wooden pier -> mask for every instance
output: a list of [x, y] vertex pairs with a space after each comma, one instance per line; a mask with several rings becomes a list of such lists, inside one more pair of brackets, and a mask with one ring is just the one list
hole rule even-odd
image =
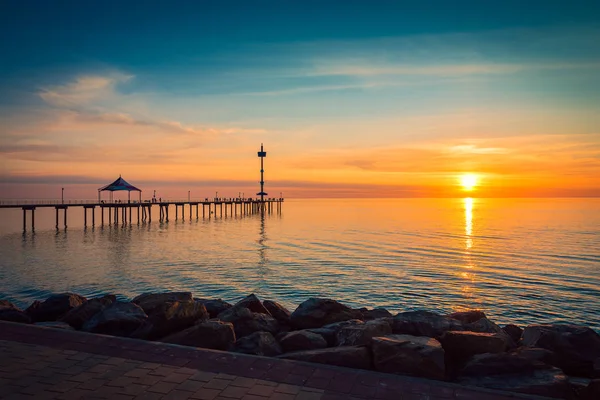
[[91, 227], [96, 225], [95, 207], [100, 207], [100, 225], [105, 226], [105, 218], [108, 225], [125, 225], [132, 224], [135, 216], [137, 225], [142, 222], [152, 222], [153, 208], [158, 206], [158, 221], [163, 222], [169, 222], [169, 206], [175, 206], [174, 220], [185, 220], [186, 208], [188, 209], [189, 219], [199, 219], [201, 210], [201, 218], [245, 216], [260, 213], [281, 213], [283, 198], [269, 198], [264, 200], [248, 198], [216, 198], [212, 200], [207, 199], [203, 201], [161, 201], [157, 202], [147, 201], [138, 202], [118, 201], [109, 202], [83, 201], [54, 202], [50, 201], [0, 201], [0, 208], [21, 208], [23, 212], [23, 232], [27, 231], [27, 215], [29, 210], [31, 214], [31, 230], [35, 230], [35, 212], [37, 208], [55, 208], [56, 214], [56, 230], [61, 228], [59, 215], [62, 211], [63, 228], [66, 229], [68, 220], [67, 215], [68, 208], [82, 208], [84, 213], [84, 227], [88, 227], [88, 210], [90, 210], [91, 220]]

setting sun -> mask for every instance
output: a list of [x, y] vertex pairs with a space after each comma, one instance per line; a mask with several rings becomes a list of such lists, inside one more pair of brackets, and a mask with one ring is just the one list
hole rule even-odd
[[472, 174], [465, 174], [460, 177], [460, 182], [463, 189], [469, 191], [474, 189], [478, 182], [478, 179], [476, 175]]

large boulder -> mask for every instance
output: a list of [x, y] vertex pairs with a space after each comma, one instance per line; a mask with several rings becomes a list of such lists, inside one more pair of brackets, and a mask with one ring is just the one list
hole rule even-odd
[[218, 318], [223, 321], [230, 322], [233, 324], [236, 336], [238, 339], [256, 332], [263, 331], [273, 334], [277, 333], [279, 329], [279, 325], [275, 319], [270, 315], [259, 313], [254, 313], [245, 307], [235, 306], [218, 315]]
[[183, 330], [193, 325], [197, 322], [207, 320], [209, 315], [205, 307], [202, 303], [194, 301], [183, 301], [165, 302], [153, 308], [144, 324], [130, 336], [136, 338], [150, 340], [155, 340], [175, 332]]
[[600, 335], [588, 327], [573, 325], [533, 325], [525, 328], [522, 337], [522, 346], [539, 347], [547, 349], [553, 352], [556, 356], [556, 365], [566, 373], [570, 375], [580, 376], [594, 378], [598, 372], [594, 365], [600, 357]]
[[375, 369], [382, 372], [443, 380], [445, 377], [444, 351], [437, 339], [420, 336], [402, 335], [390, 335], [381, 337], [374, 337], [371, 341], [371, 347], [373, 354], [373, 360]]
[[463, 330], [463, 324], [458, 320], [427, 311], [410, 311], [397, 314], [392, 321], [392, 329], [394, 334], [406, 334], [414, 336], [422, 336], [438, 338], [445, 332], [450, 331], [458, 331]]
[[482, 318], [486, 318], [485, 312], [478, 310], [468, 310], [470, 311], [455, 312], [447, 315], [449, 318], [457, 320], [464, 324], [474, 323]]
[[280, 304], [274, 301], [266, 300], [262, 302], [264, 306], [273, 317], [277, 320], [280, 325], [285, 326], [290, 326], [290, 320], [291, 314], [289, 310]]
[[5, 321], [24, 323], [32, 323], [31, 318], [27, 314], [10, 302], [5, 300], [0, 300], [0, 320]]
[[134, 298], [131, 302], [140, 306], [146, 314], [151, 315], [155, 310], [163, 308], [165, 303], [182, 302], [192, 302], [193, 298], [191, 292], [164, 292], [160, 293], [144, 293]]
[[55, 321], [72, 309], [79, 306], [88, 300], [84, 297], [74, 293], [66, 292], [67, 293], [56, 294], [51, 296], [42, 302], [36, 301], [25, 311], [34, 322]]
[[305, 330], [300, 330], [287, 333], [280, 340], [280, 344], [284, 352], [301, 351], [312, 350], [325, 348], [329, 345], [322, 335]]
[[331, 299], [317, 298], [310, 298], [299, 305], [295, 311], [291, 315], [291, 321], [292, 325], [299, 329], [315, 328], [319, 328], [325, 325], [337, 322], [358, 318], [360, 317], [360, 311], [351, 309], [351, 308]]
[[559, 368], [551, 368], [549, 369], [539, 369], [527, 374], [517, 373], [511, 374], [467, 376], [459, 379], [458, 383], [469, 386], [477, 386], [486, 388], [541, 396], [562, 399], [573, 398], [573, 393], [567, 378]]
[[73, 308], [62, 317], [59, 321], [67, 323], [74, 328], [79, 330], [86, 322], [96, 314], [112, 304], [117, 298], [113, 295], [107, 295], [100, 298], [93, 298], [77, 307]]
[[352, 325], [360, 325], [365, 323], [361, 320], [357, 319], [353, 319], [351, 320], [342, 321], [326, 325], [320, 328], [316, 328], [308, 329], [308, 331], [321, 335], [327, 342], [328, 346], [335, 346], [336, 342], [337, 332], [344, 327]]
[[226, 302], [221, 299], [195, 299], [195, 301], [202, 303], [206, 309], [209, 314], [210, 318], [215, 318], [222, 312], [232, 307], [231, 303]]
[[232, 323], [215, 320], [208, 320], [197, 324], [185, 330], [170, 335], [159, 340], [162, 342], [190, 346], [219, 350], [227, 350], [231, 348], [236, 341], [236, 338]]
[[129, 336], [143, 324], [147, 319], [147, 315], [140, 306], [133, 303], [117, 301], [95, 315], [83, 325], [82, 330], [89, 332], [107, 334], [117, 336]]
[[246, 308], [253, 312], [262, 314], [271, 315], [269, 311], [265, 307], [258, 297], [254, 294], [251, 294], [246, 297], [235, 304], [233, 307], [241, 307]]
[[272, 334], [268, 332], [255, 332], [236, 341], [233, 347], [232, 351], [242, 353], [263, 356], [276, 356], [281, 354], [282, 350]]
[[367, 347], [363, 346], [345, 346], [341, 347], [327, 348], [315, 350], [302, 351], [286, 353], [278, 357], [279, 358], [332, 365], [351, 368], [366, 369], [371, 369], [371, 360], [370, 353]]
[[393, 316], [389, 311], [383, 308], [376, 308], [370, 310], [366, 308], [362, 308], [357, 311], [360, 311], [361, 315], [361, 319], [365, 321], [376, 319], [385, 318], [392, 318]]
[[503, 331], [512, 339], [514, 343], [518, 345], [523, 332], [523, 329], [516, 325], [512, 324], [508, 324], [503, 327], [502, 328]]
[[378, 319], [376, 320], [372, 320], [362, 324], [349, 325], [341, 328], [337, 333], [336, 338], [336, 344], [340, 346], [370, 345], [372, 337], [389, 335], [393, 332], [390, 325], [386, 320]]
[[485, 317], [483, 317], [471, 323], [464, 324], [462, 330], [474, 332], [485, 333], [494, 333], [503, 338], [507, 343], [510, 348], [515, 348], [516, 344], [513, 340], [500, 326], [496, 324], [492, 321]]
[[465, 361], [473, 355], [485, 353], [498, 353], [506, 351], [508, 348], [507, 340], [499, 335], [494, 333], [486, 333], [455, 331], [448, 331], [441, 336], [440, 341], [446, 353], [446, 365], [449, 370], [449, 375], [453, 376], [457, 370], [461, 368]]
[[477, 354], [470, 358], [464, 367], [460, 372], [460, 376], [464, 377], [489, 376], [505, 374], [518, 374], [522, 375], [531, 374], [537, 370], [546, 370], [555, 368], [527, 354], [522, 354], [518, 352], [512, 352], [510, 353], [491, 353]]
[[586, 400], [595, 400], [600, 399], [600, 379], [593, 379], [588, 385], [586, 389], [583, 394], [583, 399]]

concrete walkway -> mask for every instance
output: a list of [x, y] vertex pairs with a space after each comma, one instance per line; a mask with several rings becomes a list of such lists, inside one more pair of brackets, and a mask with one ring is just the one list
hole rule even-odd
[[537, 397], [466, 387], [435, 381], [286, 360], [252, 356], [72, 331], [68, 331], [0, 321], [0, 398], [5, 399], [194, 399], [293, 400], [375, 399], [406, 400], [470, 399], [475, 400], [541, 399]]

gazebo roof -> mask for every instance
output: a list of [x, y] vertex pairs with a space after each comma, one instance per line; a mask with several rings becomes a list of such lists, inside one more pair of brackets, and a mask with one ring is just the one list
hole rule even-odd
[[132, 185], [127, 182], [120, 176], [119, 177], [119, 178], [112, 183], [103, 187], [97, 190], [102, 191], [137, 191], [141, 192], [141, 190]]

